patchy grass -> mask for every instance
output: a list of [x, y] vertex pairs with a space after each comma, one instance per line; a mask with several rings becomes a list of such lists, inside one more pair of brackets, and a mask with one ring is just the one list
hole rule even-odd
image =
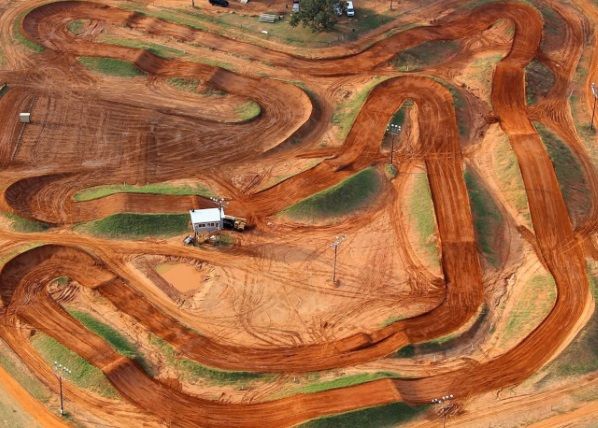
[[579, 161], [576, 156], [562, 140], [548, 129], [538, 122], [533, 123], [545, 146], [553, 164], [559, 183], [561, 192], [565, 200], [569, 213], [575, 222], [588, 213], [591, 206], [589, 187]]
[[190, 230], [189, 219], [188, 214], [144, 214], [122, 213], [109, 216], [102, 219], [80, 224], [76, 226], [76, 230], [99, 236], [105, 236], [111, 238], [163, 237], [174, 236]]
[[492, 155], [492, 163], [499, 185], [507, 203], [517, 211], [524, 221], [524, 223], [530, 230], [532, 226], [526, 191], [518, 164], [516, 156], [509, 143], [508, 138], [504, 133], [501, 133], [499, 138], [496, 138], [496, 143]]
[[526, 99], [528, 105], [536, 103], [542, 97], [546, 96], [555, 83], [555, 77], [551, 70], [546, 65], [535, 59], [529, 63], [525, 69], [525, 81]]
[[35, 242], [31, 242], [26, 244], [21, 245], [4, 254], [0, 256], [0, 269], [4, 267], [5, 264], [18, 255], [37, 247], [44, 245], [43, 243]]
[[184, 51], [166, 46], [140, 40], [129, 39], [116, 37], [109, 35], [104, 35], [98, 40], [101, 42], [121, 46], [146, 50], [158, 56], [166, 59], [180, 57], [185, 55]]
[[387, 77], [374, 77], [359, 91], [353, 93], [351, 97], [337, 105], [332, 116], [332, 122], [338, 129], [337, 135], [340, 140], [344, 140], [347, 136], [358, 114], [366, 100], [369, 94], [378, 84], [387, 79]]
[[176, 195], [180, 196], [193, 195], [198, 195], [206, 197], [211, 197], [215, 195], [207, 186], [198, 183], [193, 185], [187, 184], [157, 183], [142, 185], [132, 185], [126, 184], [117, 184], [98, 186], [88, 188], [76, 193], [73, 197], [78, 202], [93, 200], [101, 198], [118, 193], [136, 193], [153, 194]]
[[[584, 374], [598, 370], [598, 312], [594, 311], [590, 320], [578, 335], [562, 354], [549, 365], [549, 372], [551, 376], [571, 376]], [[598, 301], [598, 277], [595, 273], [589, 275], [589, 280], [594, 301]]]
[[420, 414], [429, 408], [428, 405], [413, 407], [403, 403], [395, 403], [387, 405], [375, 407], [367, 409], [355, 411], [334, 416], [322, 418], [300, 425], [301, 428], [335, 428], [348, 427], [371, 428], [391, 427], [407, 422]]
[[158, 348], [165, 357], [169, 365], [179, 371], [184, 379], [188, 381], [195, 382], [199, 380], [203, 380], [215, 385], [238, 384], [242, 385], [257, 380], [267, 380], [271, 379], [273, 375], [269, 374], [248, 372], [226, 371], [209, 368], [194, 361], [183, 357], [180, 357], [178, 353], [172, 346], [162, 339], [154, 335], [150, 335], [150, 343]]
[[460, 45], [457, 41], [451, 40], [431, 40], [403, 51], [398, 54], [393, 61], [394, 66], [401, 72], [405, 72], [416, 71], [445, 62], [459, 50]]
[[433, 202], [428, 178], [426, 172], [417, 172], [413, 178], [414, 182], [406, 198], [406, 207], [410, 222], [413, 226], [417, 237], [417, 245], [421, 250], [425, 263], [429, 265], [439, 267], [440, 259], [440, 252], [436, 243], [436, 239], [438, 232]]
[[0, 366], [28, 392], [34, 398], [44, 403], [48, 401], [50, 397], [50, 392], [44, 384], [29, 372], [29, 371], [20, 360], [18, 356], [0, 339]]
[[464, 175], [473, 216], [477, 244], [486, 261], [493, 267], [497, 267], [500, 262], [499, 253], [497, 252], [498, 242], [501, 238], [499, 234], [503, 221], [503, 217], [496, 203], [489, 192], [483, 185], [478, 177], [470, 170], [466, 168]]
[[115, 349], [118, 353], [135, 361], [147, 372], [151, 374], [152, 372], [147, 362], [135, 346], [120, 333], [110, 326], [100, 321], [88, 313], [72, 309], [67, 312], [76, 319], [90, 331], [101, 337]]
[[556, 300], [556, 285], [552, 276], [545, 274], [533, 276], [523, 284], [520, 285], [513, 296], [515, 303], [507, 315], [508, 320], [499, 340], [500, 346], [505, 346], [512, 340], [518, 340], [524, 337], [532, 331], [549, 313]]
[[67, 25], [67, 30], [76, 35], [78, 35], [82, 33], [84, 29], [85, 23], [85, 21], [81, 19], [71, 20]]
[[49, 229], [50, 225], [46, 223], [40, 221], [29, 219], [23, 218], [16, 214], [12, 213], [2, 213], [11, 223], [11, 229], [17, 232], [33, 233], [36, 232], [43, 232]]
[[238, 119], [242, 121], [247, 121], [253, 119], [257, 117], [261, 114], [261, 108], [259, 104], [251, 100], [246, 102], [235, 107], [234, 111]]
[[26, 47], [30, 50], [36, 53], [40, 53], [44, 51], [44, 47], [33, 41], [27, 38], [22, 31], [22, 25], [24, 17], [31, 11], [29, 10], [25, 11], [18, 15], [13, 24], [12, 31], [12, 35], [15, 40], [22, 45]]
[[166, 82], [170, 85], [182, 91], [189, 92], [198, 93], [198, 88], [200, 81], [195, 79], [177, 78], [169, 78]]
[[66, 373], [62, 375], [71, 382], [80, 387], [97, 393], [102, 396], [110, 398], [119, 398], [118, 393], [109, 382], [100, 369], [94, 366], [74, 352], [64, 346], [51, 337], [41, 332], [36, 332], [31, 341], [33, 346], [51, 367], [56, 360], [71, 370], [71, 374]]
[[338, 184], [309, 197], [282, 211], [282, 214], [296, 220], [322, 219], [332, 217], [337, 217], [350, 214], [364, 207], [379, 192], [381, 185], [381, 180], [376, 170], [372, 167], [361, 171]]
[[78, 57], [79, 61], [88, 69], [92, 71], [112, 76], [127, 77], [135, 77], [144, 75], [145, 73], [134, 64], [130, 62], [118, 59], [103, 57]]
[[394, 378], [399, 377], [398, 374], [390, 372], [378, 372], [374, 373], [363, 373], [340, 377], [332, 380], [310, 384], [294, 389], [288, 393], [292, 395], [300, 393], [314, 393], [334, 389], [341, 388], [364, 383], [379, 379]]

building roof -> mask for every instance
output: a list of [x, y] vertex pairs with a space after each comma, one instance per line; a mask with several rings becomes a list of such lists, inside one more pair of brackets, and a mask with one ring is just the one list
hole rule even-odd
[[193, 224], [209, 222], [219, 222], [224, 215], [224, 212], [219, 208], [209, 208], [207, 209], [195, 209], [189, 211], [191, 219], [191, 221]]

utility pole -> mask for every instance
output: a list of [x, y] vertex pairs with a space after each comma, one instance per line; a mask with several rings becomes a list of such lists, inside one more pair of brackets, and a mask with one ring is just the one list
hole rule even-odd
[[437, 404], [441, 405], [438, 413], [443, 419], [443, 428], [445, 428], [446, 424], [446, 418], [449, 413], [453, 410], [451, 405], [444, 407], [442, 405], [446, 401], [453, 400], [455, 395], [451, 394], [450, 395], [446, 395], [441, 397], [442, 398], [436, 398], [431, 401], [433, 404]]
[[394, 164], [393, 163], [394, 145], [396, 136], [400, 133], [401, 129], [401, 126], [393, 123], [392, 123], [388, 125], [387, 130], [391, 135], [391, 141], [390, 160], [390, 164]]
[[347, 238], [343, 235], [341, 235], [336, 237], [335, 241], [331, 244], [331, 247], [334, 248], [333, 272], [332, 280], [333, 284], [333, 285], [337, 286], [336, 274], [336, 270], [337, 254], [339, 245]]
[[60, 404], [60, 415], [64, 417], [64, 407], [63, 386], [62, 380], [63, 378], [63, 373], [72, 374], [72, 371], [66, 367], [54, 360], [54, 373], [57, 378], [59, 382]]
[[591, 129], [594, 130], [594, 118], [596, 105], [596, 101], [598, 98], [598, 89], [595, 84], [594, 81], [591, 85], [591, 89], [594, 100], [592, 114], [591, 125]]

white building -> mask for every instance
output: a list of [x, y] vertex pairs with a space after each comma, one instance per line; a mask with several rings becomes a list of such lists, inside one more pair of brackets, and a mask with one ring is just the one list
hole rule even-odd
[[209, 208], [207, 209], [194, 209], [189, 211], [193, 228], [197, 234], [206, 233], [210, 233], [214, 231], [221, 230], [223, 227], [223, 222], [224, 212], [222, 208]]

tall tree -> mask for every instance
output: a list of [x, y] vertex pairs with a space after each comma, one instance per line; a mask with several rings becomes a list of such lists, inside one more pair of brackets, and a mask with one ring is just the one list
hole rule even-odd
[[311, 28], [314, 32], [319, 31], [323, 31], [332, 29], [336, 23], [335, 5], [338, 4], [344, 5], [344, 1], [334, 0], [300, 0], [300, 11], [292, 14], [290, 22], [290, 26], [296, 27], [300, 22], [303, 26]]

